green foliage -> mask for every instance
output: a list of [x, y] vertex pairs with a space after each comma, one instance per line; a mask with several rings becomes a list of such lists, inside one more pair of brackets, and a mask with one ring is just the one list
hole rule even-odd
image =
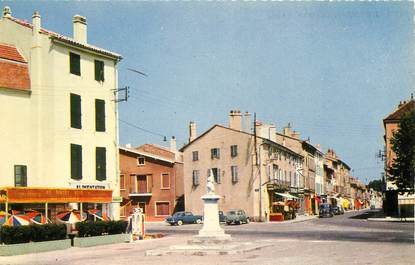
[[86, 221], [82, 222], [76, 223], [76, 228], [78, 231], [78, 236], [80, 237], [99, 236], [108, 234], [112, 235], [113, 234], [119, 234], [124, 233], [126, 229], [127, 223], [126, 221], [95, 221], [97, 222], [91, 221]]
[[371, 188], [376, 191], [381, 192], [382, 192], [383, 184], [382, 180], [373, 180], [369, 182], [368, 187], [369, 188]]
[[45, 225], [40, 225], [18, 226], [2, 226], [0, 232], [0, 243], [9, 244], [16, 244], [21, 243], [36, 242], [66, 239], [66, 229], [65, 225], [47, 224]]
[[396, 155], [396, 159], [393, 161], [392, 165], [388, 170], [389, 175], [388, 177], [390, 181], [396, 185], [400, 194], [403, 194], [407, 192], [410, 194], [414, 194], [415, 162], [415, 110], [412, 110], [403, 116], [400, 122], [398, 131], [393, 136], [391, 140], [392, 148]]

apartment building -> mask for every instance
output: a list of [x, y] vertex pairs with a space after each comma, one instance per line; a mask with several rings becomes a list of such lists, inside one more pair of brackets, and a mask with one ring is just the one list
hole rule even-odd
[[123, 198], [123, 202], [121, 206], [121, 218], [126, 218], [133, 212], [133, 208], [141, 208], [147, 221], [162, 221], [167, 216], [172, 214], [176, 211], [184, 210], [183, 183], [183, 166], [181, 154], [176, 149], [176, 140], [172, 137], [170, 149], [160, 146], [152, 144], [147, 144], [134, 148], [129, 145], [119, 148], [120, 156], [120, 193]]
[[3, 210], [36, 208], [44, 210], [51, 220], [58, 211], [69, 208], [100, 208], [116, 220], [119, 216], [118, 149], [117, 107], [114, 91], [117, 87], [117, 66], [122, 57], [118, 54], [89, 44], [87, 37], [87, 18], [77, 15], [73, 17], [73, 37], [68, 37], [42, 28], [39, 11], [33, 14], [31, 23], [14, 17], [10, 8], [5, 6], [0, 22], [0, 129], [0, 141], [2, 162], [0, 166], [0, 191], [2, 195], [0, 203]]
[[401, 211], [405, 211], [408, 216], [413, 216], [414, 214], [415, 195], [402, 194], [398, 194], [396, 186], [392, 182], [388, 180], [388, 170], [392, 165], [396, 155], [392, 149], [392, 145], [391, 140], [393, 136], [394, 132], [398, 130], [400, 121], [404, 114], [411, 111], [415, 110], [415, 101], [412, 96], [411, 99], [407, 101], [401, 101], [398, 105], [396, 109], [385, 118], [383, 119], [383, 123], [385, 132], [384, 136], [385, 148], [385, 165], [386, 185], [384, 194], [385, 198], [385, 202], [384, 205], [386, 214], [390, 216], [397, 215], [401, 215]]
[[255, 220], [264, 220], [269, 218], [273, 211], [273, 204], [277, 199], [293, 197], [289, 193], [292, 187], [298, 187], [300, 180], [296, 171], [304, 158], [290, 149], [275, 142], [274, 134], [265, 135], [265, 131], [260, 123], [254, 125], [259, 132], [254, 135], [251, 125], [249, 113], [242, 114], [239, 110], [232, 110], [229, 115], [229, 127], [216, 124], [202, 134], [197, 136], [196, 123], [191, 122], [189, 126], [189, 143], [182, 148], [184, 165], [184, 179], [185, 209], [198, 214], [203, 214], [203, 203], [200, 197], [206, 193], [206, 179], [211, 169], [216, 183], [215, 192], [222, 197], [219, 203], [219, 208], [224, 211], [235, 209], [243, 209]]

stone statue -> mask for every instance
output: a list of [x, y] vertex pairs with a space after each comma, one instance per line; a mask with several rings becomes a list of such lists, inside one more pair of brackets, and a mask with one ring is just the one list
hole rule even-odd
[[213, 172], [210, 168], [209, 172], [209, 176], [207, 178], [207, 194], [214, 194], [215, 192], [214, 179]]

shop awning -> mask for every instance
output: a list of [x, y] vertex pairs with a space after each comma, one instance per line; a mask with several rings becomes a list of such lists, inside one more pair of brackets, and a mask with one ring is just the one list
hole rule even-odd
[[275, 194], [289, 199], [299, 199], [299, 198], [288, 193], [281, 193], [275, 192]]
[[18, 187], [5, 187], [0, 189], [0, 203], [47, 203], [79, 203], [83, 202], [88, 203], [108, 203], [112, 202], [112, 190], [77, 189], [63, 188], [40, 188]]

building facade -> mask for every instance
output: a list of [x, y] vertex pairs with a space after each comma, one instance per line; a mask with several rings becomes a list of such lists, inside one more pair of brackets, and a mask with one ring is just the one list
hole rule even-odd
[[392, 145], [391, 140], [394, 134], [399, 128], [399, 124], [402, 117], [405, 113], [415, 110], [415, 101], [412, 97], [411, 100], [407, 101], [400, 102], [396, 109], [386, 117], [383, 121], [384, 128], [385, 132], [384, 136], [385, 148], [385, 165], [386, 185], [384, 195], [385, 199], [384, 206], [385, 213], [389, 216], [400, 216], [402, 215], [413, 216], [414, 214], [415, 195], [402, 194], [398, 194], [397, 188], [388, 178], [389, 175], [388, 170], [392, 165], [396, 156], [396, 155], [392, 149]]
[[6, 7], [0, 20], [0, 108], [1, 120], [0, 142], [3, 161], [0, 166], [0, 185], [3, 195], [2, 200], [9, 209], [43, 208], [51, 219], [56, 211], [71, 208], [101, 208], [116, 220], [119, 216], [119, 206], [117, 106], [114, 91], [117, 87], [117, 64], [121, 59], [121, 55], [90, 45], [87, 40], [87, 19], [78, 15], [73, 17], [73, 37], [69, 37], [41, 28], [41, 15], [35, 11], [31, 23], [13, 17], [10, 8]]
[[[208, 174], [212, 170], [216, 183], [215, 192], [222, 197], [219, 203], [219, 208], [225, 212], [234, 209], [244, 209], [253, 220], [269, 220], [273, 212], [273, 203], [277, 200], [288, 196], [291, 186], [299, 185], [299, 180], [296, 176], [297, 167], [302, 163], [302, 157], [291, 150], [275, 142], [272, 137], [267, 138], [259, 123], [257, 135], [252, 133], [249, 113], [242, 115], [240, 111], [236, 110], [229, 113], [229, 127], [215, 125], [199, 136], [196, 135], [196, 123], [191, 122], [189, 129], [189, 143], [182, 148], [184, 165], [184, 177], [185, 207], [187, 211], [191, 211], [197, 214], [203, 214], [203, 201], [199, 198], [206, 193], [206, 181]], [[241, 124], [244, 116], [245, 125]]]
[[160, 146], [150, 144], [146, 144], [134, 149], [130, 146], [119, 148], [120, 156], [120, 168], [121, 172], [120, 179], [120, 193], [123, 198], [123, 202], [121, 208], [121, 218], [125, 219], [133, 212], [133, 208], [141, 208], [144, 213], [147, 221], [162, 221], [166, 216], [171, 215], [176, 211], [183, 210], [183, 164], [180, 160], [180, 156], [176, 156], [175, 150], [168, 150]]

